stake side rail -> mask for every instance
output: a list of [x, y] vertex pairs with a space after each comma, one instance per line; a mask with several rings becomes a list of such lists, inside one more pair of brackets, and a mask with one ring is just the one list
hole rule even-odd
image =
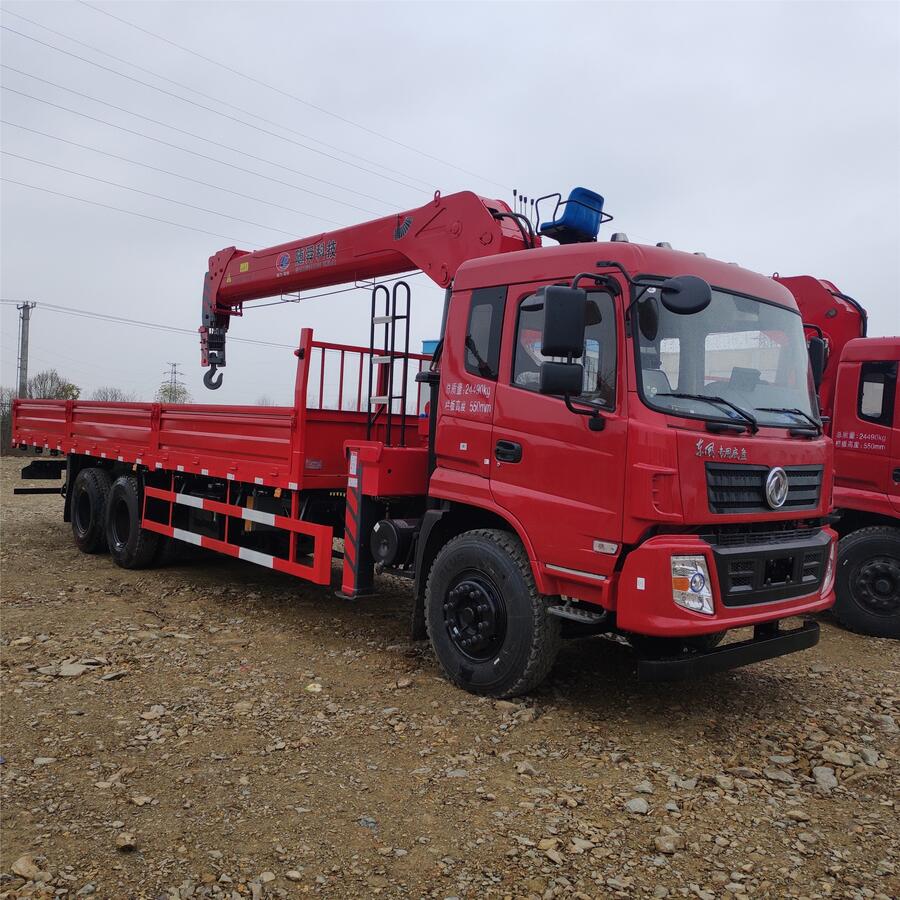
[[[361, 375], [368, 365], [369, 348], [313, 340], [311, 328], [301, 331], [293, 407], [270, 407], [51, 400], [13, 400], [13, 443], [37, 450], [79, 455], [141, 467], [157, 472], [175, 472], [296, 491], [307, 489], [342, 489], [346, 487], [345, 441], [365, 439], [369, 410]], [[424, 397], [418, 392], [414, 407], [406, 410], [407, 429], [415, 435]], [[409, 354], [412, 372], [421, 371], [431, 359], [427, 354]], [[383, 424], [377, 424], [374, 437], [382, 438]]]

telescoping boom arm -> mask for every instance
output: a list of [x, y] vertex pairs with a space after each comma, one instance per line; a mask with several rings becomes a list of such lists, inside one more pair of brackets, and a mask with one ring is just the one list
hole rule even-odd
[[213, 390], [221, 385], [221, 374], [215, 378], [216, 369], [225, 366], [225, 340], [231, 316], [242, 315], [245, 302], [283, 294], [420, 270], [441, 287], [448, 287], [463, 261], [539, 246], [529, 221], [500, 200], [489, 200], [467, 191], [443, 197], [437, 192], [431, 202], [419, 208], [252, 252], [229, 247], [210, 257], [208, 272], [204, 280], [201, 335], [201, 363], [209, 368], [203, 382]]

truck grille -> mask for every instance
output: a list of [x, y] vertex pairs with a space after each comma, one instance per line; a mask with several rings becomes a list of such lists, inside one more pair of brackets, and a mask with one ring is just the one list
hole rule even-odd
[[778, 601], [815, 593], [821, 586], [830, 545], [830, 539], [827, 533], [819, 529], [802, 528], [795, 530], [792, 541], [776, 541], [766, 546], [750, 544], [736, 545], [718, 543], [712, 545], [724, 605], [731, 607]]
[[[722, 514], [772, 512], [765, 499], [765, 484], [770, 468], [765, 466], [735, 465], [709, 462], [706, 466], [709, 508], [711, 512]], [[785, 466], [789, 487], [786, 501], [779, 511], [795, 511], [813, 509], [818, 505], [823, 471], [822, 466]]]

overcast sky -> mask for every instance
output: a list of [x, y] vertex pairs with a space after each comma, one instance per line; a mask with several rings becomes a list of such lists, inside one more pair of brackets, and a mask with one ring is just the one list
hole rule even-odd
[[[604, 194], [617, 229], [644, 243], [662, 240], [767, 273], [812, 274], [830, 279], [869, 308], [871, 335], [900, 333], [900, 4], [894, 3], [312, 3], [3, 3], [2, 177], [1, 297], [67, 306], [194, 330], [199, 326], [201, 286], [209, 255], [231, 244], [250, 250], [342, 225], [422, 205], [436, 188], [510, 199], [513, 186], [532, 196], [585, 184]], [[89, 394], [100, 385], [115, 385], [150, 399], [169, 362], [178, 362], [195, 400], [207, 402], [289, 402], [295, 361], [289, 350], [230, 342], [224, 388], [214, 394], [202, 388], [197, 337], [66, 315], [39, 305], [32, 317], [30, 371], [54, 366]], [[228, 335], [291, 344], [304, 324], [326, 340], [367, 343], [367, 295], [359, 291], [254, 311], [234, 322]], [[437, 335], [442, 294], [421, 276], [414, 281], [414, 342]], [[2, 305], [2, 384], [15, 383], [17, 312]], [[10, 180], [140, 214], [145, 218], [13, 184]], [[148, 31], [237, 69], [238, 75], [151, 35]]]

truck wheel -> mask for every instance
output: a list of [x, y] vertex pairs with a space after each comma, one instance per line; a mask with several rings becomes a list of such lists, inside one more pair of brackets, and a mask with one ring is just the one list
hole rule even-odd
[[112, 485], [107, 506], [106, 525], [106, 534], [111, 556], [116, 564], [127, 569], [135, 569], [146, 568], [153, 562], [159, 540], [159, 535], [141, 527], [140, 493], [137, 479], [132, 476], [121, 476]]
[[560, 644], [560, 620], [548, 614], [545, 599], [537, 592], [528, 559], [519, 541], [507, 532], [485, 529], [466, 532], [451, 540], [438, 554], [428, 576], [425, 599], [426, 624], [431, 643], [441, 668], [448, 679], [471, 693], [500, 698], [516, 696], [530, 691], [544, 679], [554, 663]]
[[900, 529], [876, 526], [858, 530], [843, 537], [839, 542], [836, 581], [836, 600], [833, 610], [834, 617], [848, 629], [872, 636], [900, 638]]
[[71, 521], [73, 534], [76, 545], [81, 552], [94, 554], [105, 552], [107, 548], [105, 527], [106, 509], [112, 481], [110, 474], [106, 470], [96, 467], [90, 467], [79, 470], [72, 489], [71, 508]]

